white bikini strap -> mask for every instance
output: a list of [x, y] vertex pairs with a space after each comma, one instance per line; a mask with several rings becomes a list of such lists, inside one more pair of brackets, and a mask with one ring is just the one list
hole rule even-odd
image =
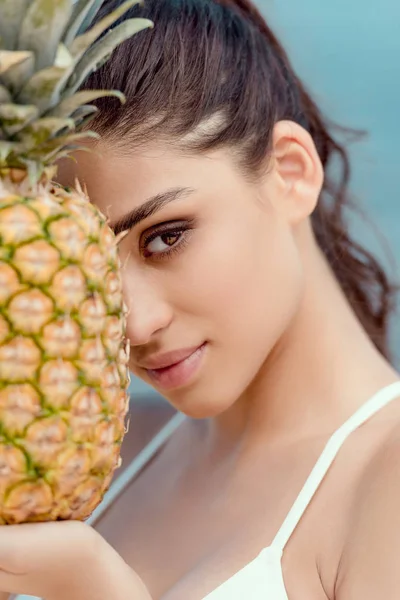
[[400, 380], [380, 390], [360, 407], [344, 424], [337, 429], [329, 439], [326, 445], [282, 525], [275, 537], [271, 545], [279, 549], [283, 552], [284, 547], [290, 538], [305, 511], [343, 444], [351, 433], [387, 404], [400, 396]]

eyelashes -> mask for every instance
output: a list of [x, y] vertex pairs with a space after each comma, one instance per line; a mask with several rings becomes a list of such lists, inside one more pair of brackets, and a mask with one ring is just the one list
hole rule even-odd
[[184, 221], [176, 222], [176, 221], [157, 226], [143, 235], [140, 241], [140, 249], [144, 257], [153, 260], [160, 260], [169, 258], [183, 251], [186, 247], [193, 232], [194, 221]]

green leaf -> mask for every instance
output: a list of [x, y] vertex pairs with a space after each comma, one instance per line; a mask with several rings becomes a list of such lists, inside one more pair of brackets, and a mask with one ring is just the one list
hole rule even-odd
[[[78, 151], [81, 152], [86, 152], [90, 153], [94, 151], [87, 146], [81, 145], [83, 144], [71, 144], [70, 146], [66, 146], [63, 150], [55, 151], [50, 154], [46, 156], [46, 164], [53, 164], [58, 161], [62, 158], [69, 156], [73, 153]], [[89, 136], [85, 135], [86, 139]]]
[[103, 3], [103, 0], [78, 0], [75, 5], [73, 12], [67, 27], [66, 32], [63, 38], [63, 43], [68, 47], [71, 45], [81, 29], [87, 21], [91, 22], [100, 7]]
[[0, 164], [5, 162], [5, 161], [10, 153], [14, 150], [17, 145], [15, 143], [7, 141], [0, 141]]
[[64, 152], [70, 148], [80, 148], [81, 144], [75, 143], [90, 138], [98, 139], [99, 135], [92, 132], [80, 132], [75, 134], [71, 134], [54, 138], [41, 145], [33, 147], [29, 152], [29, 156], [36, 158], [44, 162], [48, 162], [53, 157], [60, 152]]
[[21, 22], [25, 14], [30, 1], [31, 0], [0, 0], [0, 36], [3, 48], [7, 48], [9, 50], [16, 50], [18, 39]]
[[5, 86], [0, 85], [0, 103], [11, 103], [12, 101], [11, 95], [10, 94], [8, 90]]
[[141, 2], [139, 0], [128, 0], [93, 26], [90, 30], [76, 38], [70, 47], [71, 54], [75, 57], [80, 58], [92, 45], [104, 31], [110, 27], [133, 6]]
[[76, 123], [87, 116], [96, 114], [100, 111], [99, 110], [98, 108], [92, 105], [85, 105], [81, 106], [76, 110], [72, 113], [71, 117], [74, 121]]
[[5, 103], [0, 105], [0, 126], [5, 134], [11, 137], [13, 135], [19, 132], [24, 127], [33, 120], [38, 117], [38, 111], [36, 106], [30, 105], [20, 105]]
[[70, 130], [74, 129], [75, 125], [73, 119], [63, 119], [51, 118], [50, 117], [36, 120], [30, 125], [24, 128], [18, 137], [25, 148], [37, 147], [54, 138], [62, 132], [65, 134], [65, 129]]
[[67, 89], [70, 93], [74, 93], [80, 86], [89, 74], [107, 59], [112, 53], [115, 48], [124, 41], [140, 31], [153, 26], [152, 22], [146, 19], [134, 18], [125, 21], [110, 31], [87, 51], [77, 65], [67, 84]]
[[40, 70], [53, 65], [59, 44], [61, 40], [68, 22], [71, 16], [73, 8], [73, 0], [32, 0], [22, 22], [18, 45], [18, 49], [32, 50], [36, 57], [35, 70]]
[[21, 157], [19, 160], [25, 167], [28, 172], [28, 175], [30, 186], [33, 187], [37, 184], [44, 170], [43, 162], [32, 160], [29, 158]]
[[[94, 21], [96, 16], [104, 1], [105, 0], [95, 0], [95, 4], [94, 4], [82, 25], [78, 33], [80, 35], [87, 31]], [[141, 3], [143, 3], [143, 0], [140, 0]]]
[[74, 61], [68, 49], [62, 41], [58, 46], [54, 64], [54, 66], [65, 68], [73, 67]]
[[75, 127], [78, 132], [83, 122], [90, 119], [91, 121], [99, 111], [97, 107], [89, 105], [83, 105], [73, 112], [71, 116], [75, 124]]
[[[51, 162], [54, 163], [62, 158], [69, 158], [75, 162], [77, 162], [75, 157], [70, 154], [75, 151], [93, 153], [93, 149], [87, 146], [78, 143], [76, 144], [70, 144], [69, 146], [65, 146], [62, 150], [56, 151], [53, 154], [51, 158]], [[86, 138], [91, 137], [86, 134], [85, 136]], [[95, 139], [99, 139], [97, 135]]]
[[79, 108], [99, 98], [107, 96], [114, 96], [118, 98], [123, 102], [124, 98], [123, 94], [121, 92], [113, 90], [89, 90], [87, 91], [80, 91], [65, 99], [57, 106], [48, 113], [48, 115], [59, 117], [66, 117], [71, 115]]
[[75, 123], [75, 127], [77, 132], [84, 131], [89, 131], [88, 127], [89, 123], [93, 120], [98, 112], [99, 112], [97, 108], [93, 106], [83, 106], [74, 113], [72, 117]]
[[41, 114], [48, 109], [53, 107], [59, 100], [60, 91], [59, 88], [60, 82], [68, 69], [53, 66], [39, 71], [30, 78], [17, 96], [17, 101], [22, 104], [28, 103], [37, 105], [38, 109]]
[[16, 94], [24, 84], [32, 75], [34, 67], [34, 54], [31, 52], [19, 52], [15, 51], [13, 54], [21, 56], [21, 60], [18, 61], [4, 72], [0, 74], [0, 82], [9, 89], [12, 94]]
[[16, 51], [0, 50], [0, 75], [2, 75], [12, 68], [28, 60], [33, 56], [31, 52], [22, 51], [18, 52]]

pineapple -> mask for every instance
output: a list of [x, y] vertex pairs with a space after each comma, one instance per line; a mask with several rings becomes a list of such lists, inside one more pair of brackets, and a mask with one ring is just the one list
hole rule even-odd
[[0, 0], [0, 524], [87, 518], [101, 501], [120, 462], [120, 448], [124, 435], [129, 396], [128, 345], [125, 336], [126, 309], [123, 301], [117, 243], [105, 217], [90, 202], [85, 191], [77, 184], [75, 189], [65, 189], [54, 183], [57, 161], [83, 145], [85, 139], [93, 135], [87, 125], [97, 109], [89, 103], [100, 96], [113, 95], [123, 99], [118, 91], [78, 91], [86, 75], [105, 61], [116, 46], [135, 33], [153, 25], [145, 19], [129, 19], [109, 29], [136, 1], [130, 0], [89, 29], [90, 23], [102, 2], [86, 0]]

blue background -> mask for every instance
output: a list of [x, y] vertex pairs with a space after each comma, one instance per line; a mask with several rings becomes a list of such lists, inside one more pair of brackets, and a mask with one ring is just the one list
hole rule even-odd
[[[264, 15], [287, 49], [297, 71], [306, 82], [326, 114], [343, 125], [367, 130], [369, 136], [350, 148], [353, 161], [353, 189], [363, 210], [369, 215], [373, 227], [368, 227], [357, 219], [353, 223], [353, 228], [359, 240], [376, 252], [389, 268], [395, 280], [399, 281], [400, 243], [400, 223], [399, 148], [400, 126], [399, 122], [400, 98], [400, 0], [382, 0], [378, 2], [371, 0], [289, 0], [273, 1], [260, 0], [259, 5]], [[394, 317], [392, 329], [392, 344], [398, 363], [400, 356], [400, 334], [399, 319]], [[379, 231], [379, 238], [373, 231], [374, 226]], [[392, 255], [387, 257], [386, 246]]]

